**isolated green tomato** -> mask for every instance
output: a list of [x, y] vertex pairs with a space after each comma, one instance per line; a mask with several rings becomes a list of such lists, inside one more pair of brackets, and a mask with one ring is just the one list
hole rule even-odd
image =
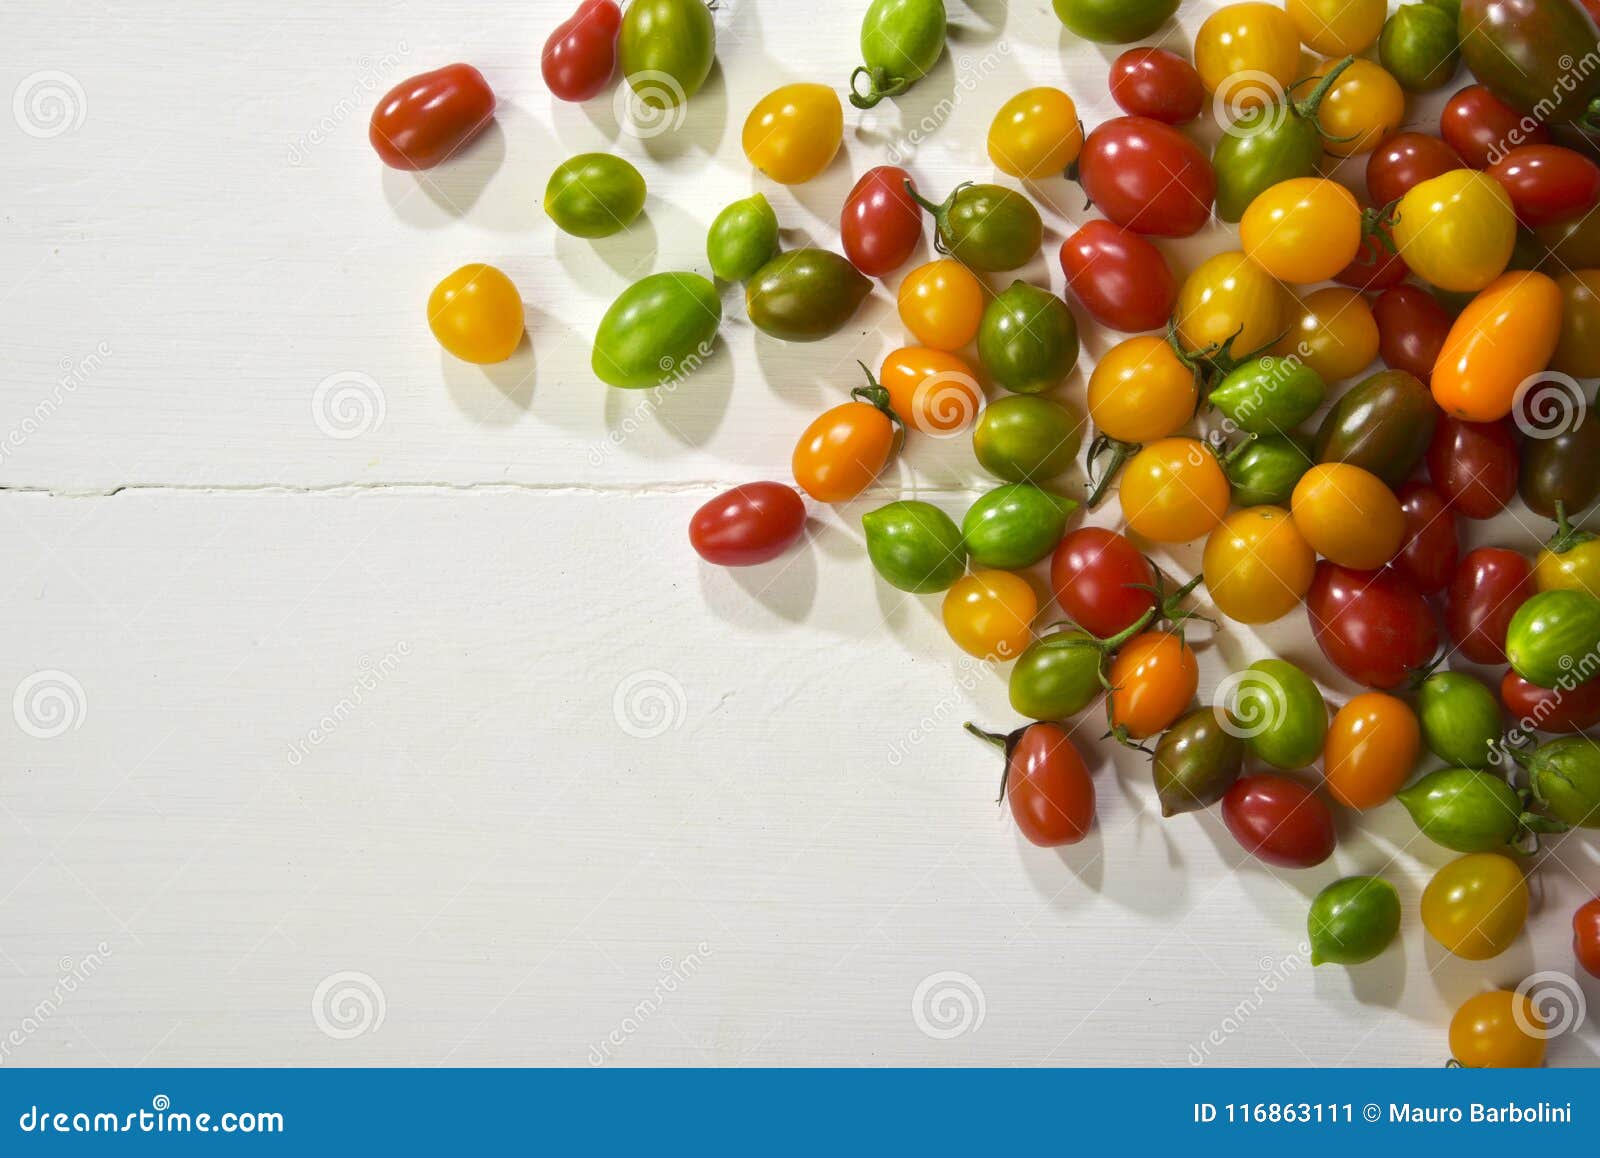
[[1310, 416], [1322, 403], [1327, 386], [1318, 374], [1298, 358], [1265, 355], [1248, 361], [1231, 371], [1210, 393], [1209, 402], [1243, 431], [1260, 434], [1285, 434]]
[[1420, 686], [1416, 706], [1423, 737], [1429, 749], [1448, 764], [1484, 770], [1491, 765], [1491, 753], [1502, 734], [1499, 699], [1480, 681], [1467, 673], [1445, 671], [1432, 674]]
[[1446, 11], [1429, 3], [1402, 4], [1386, 21], [1379, 39], [1379, 57], [1384, 68], [1406, 89], [1412, 92], [1425, 92], [1440, 88], [1452, 79], [1459, 65], [1460, 50], [1455, 19]]
[[779, 226], [775, 213], [763, 194], [757, 193], [750, 197], [731, 203], [720, 212], [709, 229], [707, 239], [707, 254], [714, 276], [734, 283], [748, 281], [779, 252]]
[[983, 367], [998, 384], [1016, 393], [1037, 394], [1058, 385], [1075, 366], [1079, 353], [1079, 338], [1076, 320], [1065, 302], [1054, 294], [1019, 280], [991, 300], [983, 313], [978, 335], [978, 351]]
[[1213, 708], [1208, 706], [1192, 710], [1179, 718], [1160, 738], [1152, 758], [1152, 774], [1164, 817], [1202, 809], [1222, 798], [1241, 770], [1245, 749], [1244, 742], [1225, 725]]
[[833, 335], [849, 321], [872, 288], [872, 282], [859, 272], [845, 257], [827, 250], [809, 247], [780, 253], [759, 269], [746, 285], [746, 308], [751, 322], [766, 334], [788, 341], [813, 341]]
[[1225, 707], [1234, 732], [1242, 737], [1256, 756], [1276, 768], [1290, 770], [1306, 767], [1321, 756], [1328, 723], [1327, 705], [1315, 684], [1300, 668], [1283, 659], [1265, 659], [1251, 664], [1244, 672], [1231, 678], [1231, 693]]
[[1480, 770], [1452, 767], [1430, 773], [1396, 795], [1424, 834], [1442, 846], [1460, 852], [1484, 852], [1500, 850], [1514, 841], [1522, 831], [1522, 806], [1516, 792], [1499, 776]]
[[1052, 0], [1055, 13], [1065, 27], [1081, 38], [1105, 44], [1126, 44], [1149, 37], [1176, 12], [1179, 0]]
[[1061, 403], [1041, 396], [1017, 394], [1003, 397], [988, 404], [982, 412], [973, 434], [973, 448], [979, 463], [992, 474], [1009, 481], [1043, 483], [1062, 474], [1074, 464], [1081, 443], [1082, 419]]
[[641, 212], [646, 196], [645, 180], [632, 165], [622, 158], [607, 153], [584, 153], [564, 161], [551, 175], [544, 197], [544, 211], [565, 232], [583, 238], [601, 238], [624, 230]]
[[1568, 589], [1557, 589], [1537, 593], [1521, 604], [1512, 616], [1507, 630], [1506, 653], [1511, 667], [1526, 680], [1544, 688], [1555, 688], [1564, 680], [1572, 684], [1587, 682], [1595, 673], [1596, 648], [1600, 648], [1600, 601], [1584, 592]]
[[1401, 915], [1400, 900], [1394, 886], [1379, 876], [1354, 876], [1335, 881], [1319, 892], [1311, 904], [1307, 921], [1314, 966], [1326, 963], [1349, 965], [1361, 964], [1379, 955], [1393, 940], [1398, 931]]
[[1062, 538], [1068, 518], [1079, 504], [1074, 500], [1051, 493], [1029, 483], [1012, 483], [995, 488], [978, 499], [968, 511], [962, 522], [963, 539], [974, 562], [982, 566], [1013, 570], [1030, 566], [1050, 554]]
[[1103, 653], [1097, 641], [1085, 631], [1065, 628], [1038, 638], [1025, 649], [1014, 663], [1008, 685], [1011, 706], [1020, 715], [1037, 720], [1064, 720], [1082, 711], [1104, 693], [1102, 681]]
[[618, 61], [623, 75], [643, 105], [656, 109], [673, 109], [697, 93], [709, 74], [715, 57], [715, 24], [709, 7], [701, 0], [632, 0], [624, 11], [617, 44]]
[[1249, 442], [1229, 452], [1224, 459], [1224, 469], [1231, 486], [1234, 505], [1241, 508], [1266, 505], [1288, 507], [1296, 484], [1313, 463], [1309, 438], [1292, 431], [1288, 434], [1270, 434], [1253, 437]]
[[917, 500], [900, 500], [863, 514], [862, 520], [869, 557], [879, 575], [896, 588], [918, 594], [929, 594], [946, 590], [964, 574], [967, 554], [959, 529], [949, 515], [931, 504]]
[[1589, 736], [1571, 736], [1541, 745], [1526, 757], [1518, 756], [1524, 766], [1533, 795], [1549, 814], [1566, 825], [1587, 828], [1600, 828], [1600, 746]]
[[712, 283], [697, 274], [686, 272], [664, 272], [645, 277], [620, 293], [603, 317], [596, 333], [591, 361], [594, 373], [609, 385], [625, 388], [648, 388], [691, 372], [710, 354], [721, 317], [721, 302]]

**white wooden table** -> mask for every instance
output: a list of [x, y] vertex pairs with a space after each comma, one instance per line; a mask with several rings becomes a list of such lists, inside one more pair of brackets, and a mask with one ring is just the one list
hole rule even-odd
[[[1099, 831], [1061, 854], [1028, 847], [993, 802], [999, 764], [959, 723], [1012, 727], [1003, 676], [960, 660], [940, 627], [937, 598], [905, 598], [876, 580], [862, 552], [859, 514], [903, 490], [960, 512], [987, 485], [963, 441], [918, 440], [879, 492], [847, 508], [815, 511], [806, 546], [781, 562], [740, 573], [707, 568], [688, 549], [684, 528], [695, 506], [734, 481], [784, 477], [796, 432], [902, 338], [884, 288], [841, 335], [804, 347], [756, 336], [729, 290], [721, 353], [660, 403], [599, 385], [588, 371], [589, 337], [611, 297], [645, 271], [705, 268], [703, 232], [723, 203], [761, 188], [776, 206], [788, 243], [836, 244], [837, 209], [854, 175], [899, 149], [930, 194], [991, 173], [981, 138], [1000, 101], [1031, 82], [1067, 87], [1091, 124], [1111, 114], [1103, 78], [1113, 52], [1067, 38], [1044, 1], [953, 3], [950, 52], [909, 98], [847, 117], [846, 149], [821, 179], [789, 191], [753, 175], [737, 144], [744, 111], [782, 80], [847, 80], [862, 5], [723, 0], [718, 67], [678, 132], [646, 140], [619, 130], [610, 94], [579, 108], [551, 101], [538, 76], [538, 49], [566, 5], [239, 3], [20, 0], [8, 7], [0, 167], [0, 520], [10, 545], [0, 609], [0, 691], [16, 700], [0, 735], [0, 1064], [720, 1063], [1442, 1064], [1448, 1015], [1468, 993], [1548, 968], [1571, 972], [1569, 912], [1600, 886], [1596, 846], [1569, 838], [1541, 873], [1530, 935], [1486, 965], [1448, 959], [1422, 935], [1415, 904], [1430, 871], [1447, 860], [1393, 804], [1344, 828], [1334, 860], [1312, 871], [1278, 874], [1245, 859], [1215, 815], [1160, 820], [1144, 759], [1112, 756], [1084, 729], [1098, 771]], [[462, 159], [422, 179], [383, 169], [365, 141], [377, 95], [404, 76], [460, 58], [482, 67], [502, 101], [495, 129]], [[423, 302], [438, 277], [477, 259], [506, 269], [528, 301], [531, 345], [487, 372], [443, 356], [424, 326]], [[1301, 948], [1308, 899], [1337, 876], [1384, 868], [1407, 904], [1402, 943], [1364, 969], [1310, 968]], [[622, 236], [593, 244], [558, 234], [539, 209], [546, 175], [567, 154], [615, 148], [648, 178], [647, 216]], [[1266, 633], [1201, 634], [1205, 696], [1223, 673], [1275, 649], [1328, 676], [1298, 612]], [[1038, 186], [1050, 236], [1026, 276], [1062, 289], [1054, 247], [1084, 214], [1077, 188], [1058, 179]], [[1593, 1025], [1551, 1044], [1555, 1062], [1593, 1063]], [[1181, 267], [1226, 243], [1221, 227], [1168, 250]], [[1091, 333], [1069, 398], [1110, 338]], [[1188, 29], [1215, 3], [1185, 3]], [[1191, 574], [1192, 551], [1164, 560]]]

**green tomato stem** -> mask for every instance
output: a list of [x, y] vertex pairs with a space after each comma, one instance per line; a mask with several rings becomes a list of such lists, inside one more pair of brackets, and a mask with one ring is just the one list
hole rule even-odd
[[[1304, 101], [1291, 101], [1290, 108], [1296, 115], [1315, 122], [1319, 111], [1320, 105], [1339, 77], [1355, 60], [1354, 55], [1347, 55], [1325, 74]], [[1353, 137], [1332, 138], [1322, 134], [1327, 139], [1338, 141], [1354, 139]], [[1321, 129], [1319, 124], [1318, 129], [1320, 134]]]
[[[1086, 463], [1090, 476], [1092, 488], [1086, 504], [1091, 509], [1096, 508], [1104, 499], [1111, 483], [1126, 462], [1143, 448], [1141, 444], [1125, 442], [1100, 433], [1091, 444]], [[1094, 465], [1099, 456], [1106, 451], [1111, 451], [1110, 463], [1097, 482], [1094, 477]]]
[[1573, 526], [1566, 512], [1564, 500], [1555, 500], [1557, 523], [1556, 532], [1545, 545], [1545, 549], [1556, 555], [1563, 555], [1582, 544], [1595, 540], [1597, 536], [1593, 533], [1579, 529]]

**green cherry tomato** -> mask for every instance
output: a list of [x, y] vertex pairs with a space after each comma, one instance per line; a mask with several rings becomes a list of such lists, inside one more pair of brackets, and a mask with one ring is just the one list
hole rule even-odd
[[1421, 461], [1431, 441], [1439, 412], [1428, 387], [1412, 374], [1396, 369], [1377, 372], [1344, 393], [1327, 412], [1317, 431], [1314, 448], [1319, 463], [1339, 462], [1357, 466], [1377, 476], [1393, 489], [1405, 481]]
[[715, 24], [710, 10], [703, 0], [632, 0], [624, 11], [617, 44], [618, 60], [624, 77], [643, 105], [653, 109], [673, 109], [697, 93], [709, 74], [715, 57]]
[[949, 515], [931, 504], [917, 500], [904, 500], [891, 503], [863, 515], [862, 520], [869, 557], [879, 575], [896, 588], [916, 594], [931, 594], [946, 590], [962, 576], [965, 570], [967, 553], [959, 529]]
[[1287, 506], [1299, 480], [1313, 464], [1310, 440], [1296, 432], [1253, 436], [1230, 450], [1223, 458], [1224, 470], [1233, 489], [1233, 503], [1241, 508], [1265, 505]]
[[[864, 63], [850, 77], [850, 102], [859, 109], [871, 108], [884, 98], [900, 95], [932, 69], [944, 49], [947, 32], [947, 18], [943, 0], [873, 0], [864, 16], [860, 34], [860, 47]], [[858, 80], [863, 77], [866, 81], [864, 90]]]
[[755, 276], [779, 252], [779, 226], [775, 213], [763, 194], [757, 193], [750, 197], [730, 204], [721, 211], [712, 223], [707, 235], [707, 255], [714, 275], [726, 281], [744, 282]]
[[1453, 27], [1458, 27], [1461, 8], [1461, 0], [1425, 0], [1428, 6], [1436, 8], [1446, 13], [1449, 17]]
[[1043, 240], [1043, 223], [1036, 208], [1025, 195], [999, 185], [968, 183], [960, 184], [943, 203], [934, 204], [907, 187], [910, 193], [935, 219], [937, 248], [976, 271], [1003, 272], [1024, 266], [1038, 254]]
[[1015, 661], [1008, 684], [1011, 707], [1021, 715], [1037, 720], [1063, 720], [1078, 714], [1103, 694], [1103, 650], [1099, 642], [1088, 633], [1077, 629], [1065, 629], [1042, 636], [1029, 645]]
[[870, 292], [873, 284], [844, 257], [829, 250], [808, 247], [781, 253], [762, 266], [746, 285], [747, 314], [754, 325], [768, 335], [788, 341], [811, 341], [827, 337], [844, 327]]
[[1241, 736], [1254, 754], [1277, 769], [1290, 770], [1306, 767], [1321, 756], [1328, 725], [1327, 705], [1315, 684], [1298, 666], [1278, 658], [1257, 661], [1231, 679], [1227, 700], [1224, 704], [1234, 734]]
[[1429, 3], [1414, 3], [1400, 6], [1387, 20], [1379, 39], [1379, 57], [1384, 68], [1406, 89], [1412, 92], [1432, 91], [1446, 85], [1453, 77], [1459, 64], [1460, 50], [1455, 21], [1448, 12]]
[[994, 380], [1012, 392], [1034, 394], [1056, 387], [1075, 366], [1079, 352], [1079, 337], [1075, 318], [1063, 300], [1048, 291], [1019, 280], [991, 300], [982, 317], [978, 337], [978, 353], [983, 366]]
[[1492, 763], [1494, 749], [1502, 734], [1499, 699], [1480, 681], [1467, 673], [1447, 671], [1431, 674], [1420, 686], [1416, 707], [1424, 740], [1434, 754], [1449, 764], [1484, 770]]
[[1314, 966], [1325, 963], [1356, 965], [1373, 959], [1386, 949], [1398, 932], [1402, 909], [1394, 886], [1378, 876], [1354, 876], [1335, 881], [1319, 892], [1312, 902], [1308, 916], [1308, 929], [1312, 950], [1311, 961]]
[[710, 353], [721, 318], [721, 302], [712, 283], [697, 274], [686, 272], [664, 272], [645, 277], [620, 293], [603, 317], [596, 334], [591, 361], [594, 374], [612, 386], [632, 389], [654, 387], [669, 379], [691, 373]]
[[589, 239], [606, 237], [625, 229], [641, 211], [646, 195], [645, 180], [632, 165], [622, 158], [607, 153], [585, 153], [564, 161], [552, 174], [544, 196], [544, 209], [559, 228], [572, 235]]
[[1522, 804], [1516, 792], [1501, 777], [1481, 770], [1453, 767], [1433, 771], [1396, 795], [1425, 835], [1446, 848], [1461, 852], [1485, 852], [1503, 849], [1523, 833]]
[[980, 464], [992, 474], [1009, 481], [1042, 483], [1060, 475], [1074, 464], [1081, 441], [1083, 419], [1056, 400], [1034, 395], [1010, 395], [992, 402], [984, 408], [973, 433], [973, 448]]
[[1178, 719], [1159, 740], [1152, 759], [1152, 774], [1164, 817], [1202, 809], [1221, 799], [1236, 779], [1241, 769], [1245, 750], [1244, 742], [1225, 725], [1214, 709], [1208, 706], [1192, 710]]
[[[1324, 97], [1348, 64], [1342, 61], [1329, 72], [1303, 100], [1284, 99], [1275, 105], [1252, 104], [1222, 133], [1212, 154], [1216, 179], [1215, 212], [1220, 219], [1237, 224], [1252, 201], [1263, 191], [1285, 180], [1315, 175], [1324, 153], [1324, 140], [1317, 116]], [[1260, 85], [1238, 84], [1243, 95], [1259, 94]]]
[[1538, 592], [1519, 606], [1512, 616], [1507, 630], [1506, 653], [1511, 667], [1523, 678], [1541, 687], [1575, 686], [1595, 676], [1597, 650], [1600, 646], [1600, 599], [1570, 588]]
[[1542, 745], [1529, 754], [1513, 750], [1512, 754], [1524, 768], [1533, 797], [1550, 816], [1566, 826], [1600, 829], [1600, 747], [1590, 736], [1580, 735], [1558, 739]]
[[1126, 44], [1149, 37], [1174, 14], [1178, 7], [1178, 0], [1053, 0], [1053, 7], [1058, 18], [1067, 29], [1082, 38], [1104, 44]]
[[972, 505], [962, 522], [963, 539], [974, 562], [982, 566], [1010, 570], [1031, 566], [1051, 553], [1063, 536], [1067, 520], [1078, 505], [1076, 501], [1051, 493], [1029, 483], [1012, 483], [991, 490]]
[[1209, 394], [1209, 402], [1243, 431], [1259, 434], [1277, 434], [1286, 432], [1310, 416], [1322, 404], [1327, 385], [1318, 374], [1298, 358], [1268, 355], [1249, 360], [1228, 373]]

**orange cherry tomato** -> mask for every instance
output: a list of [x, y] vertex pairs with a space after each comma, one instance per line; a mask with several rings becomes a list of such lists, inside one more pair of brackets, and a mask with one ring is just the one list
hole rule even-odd
[[1207, 534], [1223, 519], [1229, 504], [1231, 488], [1216, 456], [1203, 444], [1193, 438], [1175, 437], [1155, 441], [1135, 454], [1124, 469], [1120, 491], [1122, 508], [1130, 530], [1157, 542], [1190, 542]]
[[1323, 463], [1310, 468], [1295, 486], [1291, 500], [1293, 520], [1308, 544], [1319, 554], [1339, 566], [1369, 571], [1382, 566], [1400, 550], [1405, 534], [1405, 517], [1399, 500], [1381, 479], [1360, 467], [1344, 463]]
[[911, 271], [900, 284], [897, 304], [901, 320], [921, 345], [940, 350], [957, 350], [971, 342], [976, 335], [985, 309], [984, 287], [975, 274], [959, 262], [948, 258], [929, 262]]
[[[882, 405], [861, 398], [835, 406], [816, 418], [803, 432], [793, 453], [792, 466], [796, 481], [806, 493], [819, 502], [836, 503], [854, 499], [874, 481], [900, 444], [902, 434], [884, 406], [888, 400], [882, 391]], [[856, 394], [871, 397], [874, 392], [863, 389]]]
[[1474, 995], [1460, 1006], [1450, 1023], [1448, 1037], [1451, 1056], [1464, 1067], [1535, 1068], [1543, 1064], [1547, 1032], [1545, 1021], [1529, 996], [1505, 990], [1495, 990]]
[[983, 403], [983, 395], [970, 366], [959, 356], [942, 350], [911, 346], [890, 352], [882, 364], [878, 380], [889, 393], [891, 407], [912, 430], [938, 435], [953, 434], [968, 428]]
[[1421, 749], [1421, 730], [1415, 713], [1404, 701], [1379, 691], [1359, 694], [1338, 711], [1330, 725], [1324, 742], [1324, 778], [1329, 793], [1338, 803], [1363, 811], [1386, 802], [1403, 786], [1415, 768]]
[[1511, 411], [1519, 386], [1545, 369], [1553, 356], [1560, 334], [1563, 311], [1561, 291], [1555, 280], [1539, 272], [1520, 271], [1503, 274], [1480, 292], [1455, 320], [1436, 361], [1431, 381], [1434, 399], [1446, 412], [1472, 422], [1492, 422], [1505, 417]]
[[1164, 731], [1190, 706], [1198, 688], [1198, 666], [1193, 652], [1177, 632], [1157, 631], [1139, 634], [1125, 643], [1112, 662], [1108, 677], [1113, 689], [1109, 694], [1111, 725], [1128, 739], [1142, 739]]
[[1094, 367], [1087, 389], [1088, 414], [1101, 434], [1122, 442], [1141, 444], [1173, 435], [1193, 418], [1198, 396], [1195, 370], [1181, 361], [1165, 337], [1135, 336], [1118, 343], [1105, 353]]
[[1028, 580], [1014, 573], [998, 570], [983, 570], [961, 577], [946, 593], [942, 607], [942, 617], [949, 636], [967, 653], [982, 659], [1007, 660], [1018, 656], [1032, 642], [1031, 623], [1038, 610], [1037, 595]]

